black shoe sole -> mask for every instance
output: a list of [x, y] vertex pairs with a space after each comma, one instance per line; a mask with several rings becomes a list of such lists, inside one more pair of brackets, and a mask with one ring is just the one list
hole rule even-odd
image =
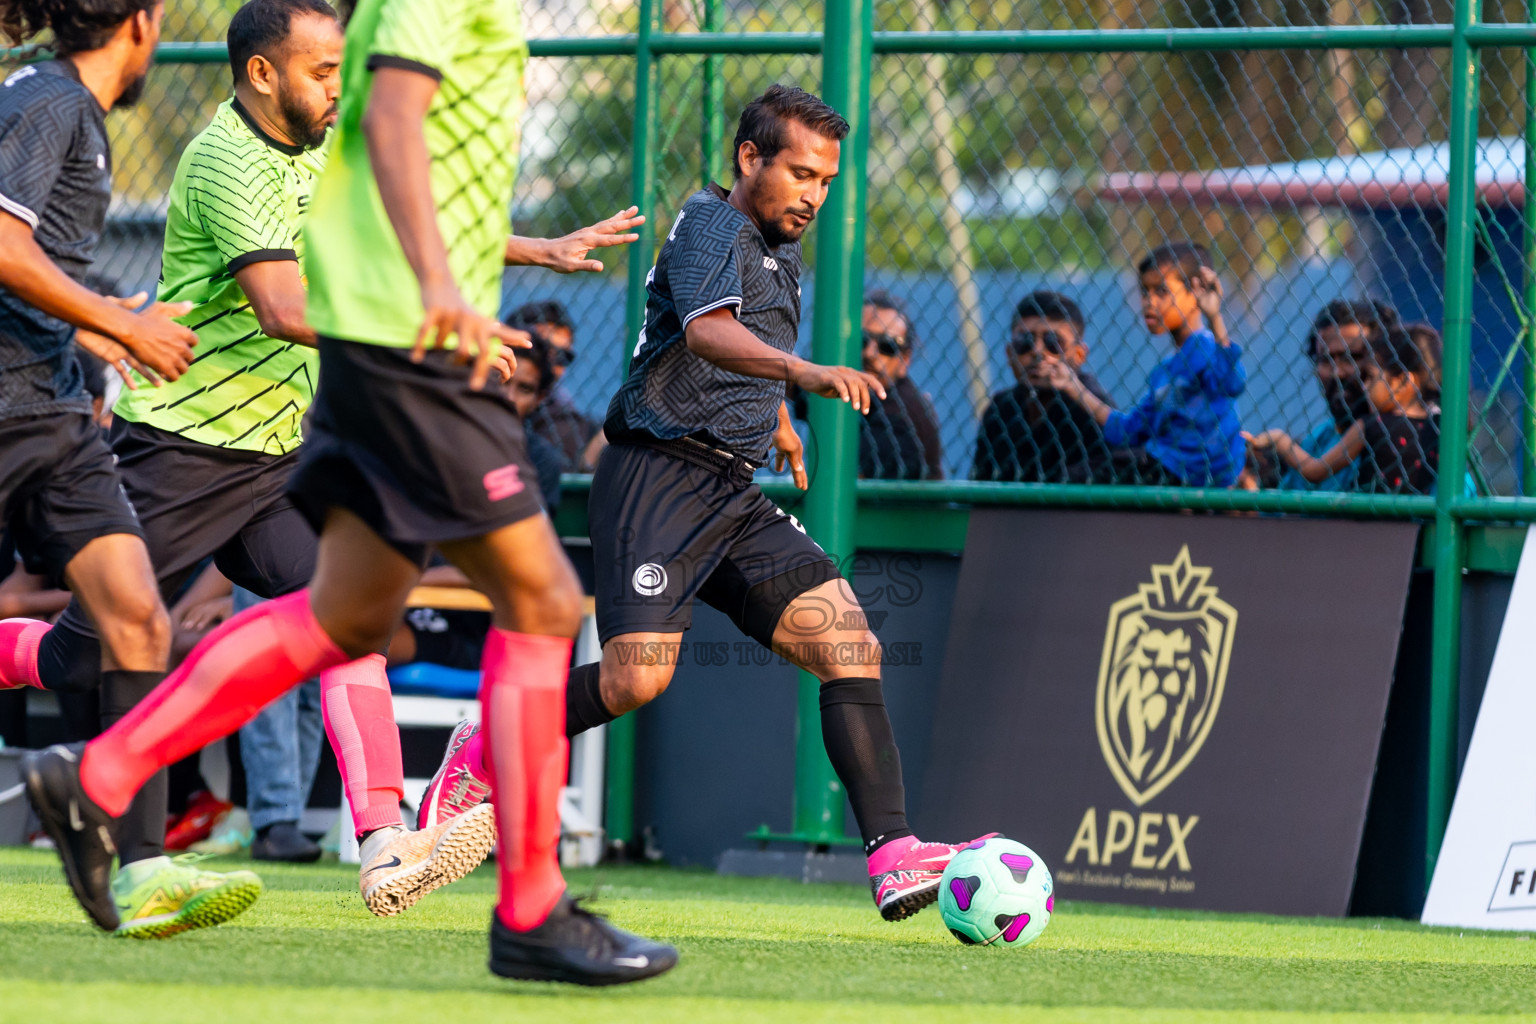
[[620, 974], [582, 972], [561, 967], [536, 965], [519, 962], [499, 962], [493, 957], [488, 963], [492, 973], [504, 978], [523, 981], [567, 983], [588, 987], [605, 987], [641, 981], [664, 973], [676, 965], [677, 958], [675, 954], [669, 958], [659, 958], [644, 968], [630, 969]]
[[[119, 920], [109, 886], [104, 883], [98, 892], [87, 884], [76, 854], [76, 843], [84, 841], [84, 835], [69, 827], [67, 812], [59, 803], [67, 807], [71, 796], [50, 791], [50, 782], [60, 782], [59, 788], [68, 788], [68, 783], [46, 778], [44, 774], [50, 766], [45, 760], [49, 755], [45, 752], [27, 757], [21, 762], [28, 796], [44, 829], [53, 841], [61, 861], [66, 879], [78, 902], [98, 927], [111, 933], [117, 929]], [[108, 865], [115, 850], [109, 843], [105, 847]]]
[[937, 881], [932, 887], [906, 895], [880, 909], [881, 916], [888, 922], [900, 921], [911, 917], [937, 902], [939, 893], [939, 885]]

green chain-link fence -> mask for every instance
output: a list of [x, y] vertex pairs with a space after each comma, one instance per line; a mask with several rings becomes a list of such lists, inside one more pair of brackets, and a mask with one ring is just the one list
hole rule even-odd
[[[534, 55], [514, 220], [522, 234], [558, 234], [637, 202], [651, 219], [642, 243], [594, 278], [509, 272], [506, 305], [556, 298], [572, 312], [578, 356], [559, 387], [577, 408], [600, 420], [632, 347], [654, 246], [687, 194], [711, 178], [727, 177], [736, 112], [772, 81], [793, 82], [841, 101], [855, 126], [842, 177], [813, 235], [803, 341], [821, 357], [858, 358], [859, 288], [881, 288], [902, 302], [918, 338], [909, 377], [929, 399], [942, 452], [937, 475], [900, 456], [863, 463], [866, 476], [939, 479], [851, 484], [859, 426], [828, 409], [812, 421], [821, 469], [805, 511], [831, 551], [850, 552], [854, 503], [905, 502], [917, 510], [960, 502], [1234, 509], [1432, 518], [1437, 579], [1430, 809], [1432, 857], [1453, 791], [1460, 585], [1466, 520], [1526, 521], [1536, 510], [1532, 420], [1536, 234], [1523, 201], [1536, 86], [1529, 55], [1536, 33], [1524, 3], [1316, 0], [1049, 0], [1039, 3], [969, 0], [842, 0], [834, 5], [728, 0], [527, 0]], [[1085, 363], [1113, 406], [1133, 404], [1169, 341], [1149, 334], [1139, 315], [1135, 264], [1151, 247], [1176, 238], [1205, 244], [1226, 290], [1225, 315], [1249, 378], [1236, 407], [1244, 429], [1285, 428], [1298, 438], [1333, 421], [1320, 380], [1363, 353], [1316, 360], [1307, 339], [1315, 316], [1333, 299], [1375, 299], [1444, 334], [1444, 356], [1419, 377], [1425, 392], [1440, 391], [1440, 443], [1428, 482], [1390, 495], [1277, 490], [1275, 466], [1258, 459], [1244, 490], [1103, 485], [972, 482], [1010, 478], [977, 457], [978, 421], [993, 395], [1016, 387], [1009, 351], [1014, 306], [1026, 293], [1045, 288], [1073, 298], [1085, 315]], [[163, 54], [141, 107], [112, 117], [117, 193], [99, 271], [125, 293], [154, 283], [167, 189], [178, 154], [230, 89], [219, 41], [234, 0], [171, 5]], [[797, 835], [826, 837], [835, 816], [815, 742], [802, 749]], [[1020, 408], [997, 442], [1006, 455], [1040, 443], [1037, 416]]]

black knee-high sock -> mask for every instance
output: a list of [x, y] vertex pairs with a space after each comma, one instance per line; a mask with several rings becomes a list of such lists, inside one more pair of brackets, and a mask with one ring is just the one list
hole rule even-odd
[[[162, 768], [144, 784], [117, 825], [115, 839], [121, 861], [124, 865], [163, 854], [168, 800], [168, 773]], [[164, 679], [166, 673], [116, 670], [102, 672], [101, 725], [104, 730], [125, 716]]]
[[617, 717], [606, 706], [601, 697], [600, 684], [600, 661], [571, 668], [569, 675], [566, 698], [566, 737], [571, 738], [594, 727], [608, 723]]
[[821, 724], [825, 748], [831, 762], [847, 792], [868, 853], [891, 840], [913, 834], [907, 822], [900, 758], [883, 698], [880, 679], [846, 678], [827, 681], [820, 689]]

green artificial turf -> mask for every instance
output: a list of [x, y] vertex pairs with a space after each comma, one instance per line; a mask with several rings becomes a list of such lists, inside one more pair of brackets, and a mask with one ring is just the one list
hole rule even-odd
[[613, 867], [571, 874], [572, 890], [595, 892], [597, 907], [623, 926], [678, 944], [683, 960], [670, 975], [636, 986], [598, 991], [503, 982], [486, 971], [486, 933], [495, 881], [488, 867], [394, 919], [373, 919], [358, 898], [355, 869], [334, 864], [297, 867], [257, 866], [267, 890], [251, 911], [227, 925], [159, 941], [113, 940], [96, 931], [73, 903], [51, 853], [0, 849], [0, 1021], [51, 1024], [70, 1022], [289, 1022], [650, 1021], [683, 1024], [699, 1021], [879, 1021], [972, 1022], [1156, 1021], [1183, 1022], [1440, 1020], [1478, 1015], [1536, 1021], [1536, 944], [1530, 935], [1467, 933], [1384, 920], [1313, 920], [1143, 910], [1063, 902], [1041, 940], [1021, 951], [960, 946], [945, 932], [935, 909], [899, 925], [882, 922], [863, 888], [721, 878], [707, 873], [644, 867]]

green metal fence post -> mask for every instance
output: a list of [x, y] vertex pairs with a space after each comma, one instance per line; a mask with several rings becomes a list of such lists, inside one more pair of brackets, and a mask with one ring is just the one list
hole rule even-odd
[[[635, 88], [635, 113], [632, 143], [632, 202], [648, 220], [639, 230], [640, 239], [629, 249], [626, 307], [626, 332], [621, 347], [622, 373], [626, 376], [630, 357], [643, 325], [645, 305], [645, 280], [652, 262], [655, 234], [655, 159], [656, 117], [655, 96], [656, 73], [651, 45], [656, 18], [656, 0], [640, 0], [636, 47]], [[628, 846], [634, 842], [634, 787], [635, 719], [633, 714], [620, 717], [607, 726], [607, 788], [605, 804], [605, 825], [608, 842]]]
[[1467, 463], [1470, 357], [1474, 238], [1473, 217], [1477, 216], [1475, 175], [1477, 154], [1478, 102], [1481, 50], [1471, 45], [1466, 32], [1479, 18], [1479, 0], [1457, 0], [1450, 68], [1451, 91], [1448, 218], [1445, 293], [1444, 374], [1440, 472], [1436, 500], [1434, 571], [1433, 642], [1429, 727], [1426, 858], [1426, 883], [1432, 877], [1454, 796], [1457, 774], [1461, 588], [1464, 563], [1464, 533], [1452, 510], [1461, 493]]
[[[1523, 249], [1525, 366], [1523, 394], [1521, 492], [1528, 496], [1536, 495], [1536, 200], [1529, 192], [1536, 183], [1536, 49], [1524, 49], [1526, 114], [1524, 129], [1525, 152], [1524, 199], [1522, 206], [1524, 225]], [[1528, 2], [1528, 19], [1536, 20], [1536, 0]]]
[[[849, 121], [852, 131], [842, 147], [840, 173], [817, 220], [813, 357], [818, 363], [852, 365], [859, 359], [857, 333], [862, 297], [873, 0], [844, 0], [827, 6], [823, 52], [823, 99]], [[856, 502], [857, 428], [854, 411], [842, 402], [812, 398], [809, 419], [816, 442], [814, 479], [804, 507], [808, 530], [835, 560], [848, 567], [852, 556]], [[818, 679], [802, 672], [799, 683], [793, 827], [794, 837], [821, 844], [843, 840], [844, 791], [827, 758], [821, 736]]]
[[[722, 69], [722, 59], [717, 53], [705, 56], [702, 68], [703, 78], [703, 119], [701, 137], [701, 176], [704, 187], [723, 178], [725, 171], [723, 148], [724, 142], [724, 79]], [[719, 32], [721, 0], [705, 0], [703, 26], [705, 32]]]

